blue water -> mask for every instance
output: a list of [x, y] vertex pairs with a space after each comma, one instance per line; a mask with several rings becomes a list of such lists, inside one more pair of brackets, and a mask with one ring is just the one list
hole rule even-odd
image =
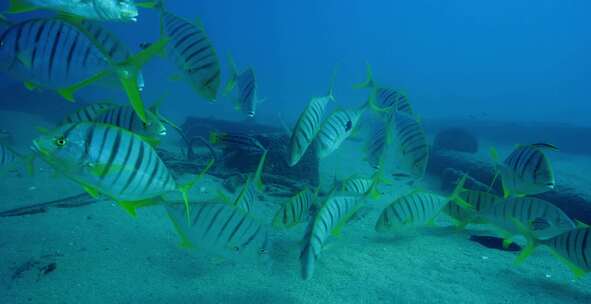
[[[503, 0], [489, 2], [461, 0], [439, 1], [390, 1], [330, 0], [316, 1], [240, 0], [190, 1], [168, 0], [165, 7], [170, 13], [202, 23], [221, 61], [222, 78], [220, 91], [229, 79], [228, 57], [231, 53], [240, 71], [250, 66], [256, 72], [258, 98], [266, 100], [259, 105], [253, 122], [282, 128], [283, 120], [290, 128], [312, 97], [327, 95], [333, 73], [335, 102], [329, 109], [354, 108], [365, 104], [369, 91], [352, 87], [366, 79], [366, 66], [371, 66], [376, 83], [405, 91], [419, 120], [425, 124], [429, 142], [440, 129], [452, 126], [471, 130], [480, 143], [478, 158], [489, 163], [488, 146], [498, 146], [502, 156], [508, 155], [514, 145], [542, 141], [554, 143], [564, 151], [549, 155], [556, 164], [558, 192], [564, 187], [574, 190], [585, 208], [566, 206], [567, 214], [590, 219], [589, 192], [591, 105], [591, 1]], [[573, 283], [566, 267], [545, 252], [521, 272], [511, 266], [514, 256], [497, 250], [487, 251], [465, 241], [470, 233], [451, 236], [447, 255], [437, 252], [437, 242], [446, 242], [441, 233], [430, 234], [414, 245], [406, 256], [394, 247], [383, 251], [389, 240], [371, 236], [371, 245], [365, 236], [372, 233], [376, 212], [361, 221], [363, 227], [352, 233], [349, 250], [341, 238], [337, 250], [323, 252], [323, 264], [317, 264], [317, 273], [325, 273], [339, 261], [344, 265], [314, 284], [300, 281], [298, 256], [303, 227], [280, 239], [273, 275], [256, 268], [237, 268], [209, 260], [199, 265], [179, 248], [167, 248], [163, 255], [137, 234], [137, 230], [126, 231], [138, 245], [129, 244], [125, 238], [100, 240], [102, 247], [127, 248], [136, 255], [146, 251], [161, 264], [147, 271], [155, 277], [146, 279], [146, 286], [152, 288], [148, 302], [186, 303], [198, 298], [207, 303], [319, 303], [322, 296], [336, 303], [497, 303], [501, 302], [590, 303], [589, 278]], [[10, 235], [0, 239], [0, 248], [9, 258], [2, 270], [6, 303], [75, 303], [93, 288], [82, 286], [75, 296], [68, 296], [67, 278], [61, 277], [57, 283], [46, 283], [45, 275], [34, 281], [38, 271], [24, 270], [24, 277], [10, 277], [33, 254], [38, 262], [46, 247], [39, 239], [26, 240], [29, 235], [44, 235], [35, 229], [37, 218], [49, 215], [33, 215], [6, 221]], [[146, 86], [142, 96], [147, 105], [164, 97], [160, 111], [180, 126], [188, 116], [207, 117], [249, 124], [244, 114], [234, 110], [233, 98], [220, 94], [213, 104], [197, 95], [187, 82], [173, 79], [179, 71], [164, 55], [153, 59], [143, 69]], [[0, 71], [0, 128], [10, 131], [17, 151], [28, 151], [33, 128], [47, 122], [17, 123], [2, 110], [39, 114], [52, 122], [79, 105], [63, 101], [50, 92], [27, 92], [6, 71]], [[39, 185], [51, 180], [67, 191], [79, 186], [65, 183], [63, 178], [26, 176], [21, 165], [0, 188], [8, 206], [0, 206], [0, 211], [59, 198], [55, 194]], [[372, 133], [363, 133], [361, 140], [347, 142], [329, 159], [321, 161], [319, 176], [325, 193], [338, 171], [342, 179], [354, 173], [367, 174], [370, 170], [364, 162], [363, 141]], [[160, 36], [160, 15], [157, 10], [141, 9], [137, 23], [103, 23], [137, 53], [141, 43], [156, 41]], [[69, 257], [84, 266], [93, 265], [88, 259], [97, 259], [102, 267], [113, 268], [134, 278], [142, 278], [142, 269], [125, 269], [125, 262], [108, 264], [117, 254], [97, 254], [91, 258], [68, 251], [68, 237], [61, 238], [54, 220], [39, 220], [65, 252], [65, 257], [57, 255], [59, 273]], [[119, 282], [112, 273], [101, 278], [90, 303], [140, 303], [145, 297], [133, 298], [134, 292], [147, 294], [142, 286], [103, 298], [100, 293], [109, 291], [109, 282]], [[90, 103], [103, 98], [125, 105], [127, 97], [116, 87], [109, 90], [92, 86], [84, 90], [79, 102]], [[153, 214], [145, 226], [153, 225], [156, 238], [170, 246], [174, 237], [166, 220]], [[436, 190], [440, 176], [432, 174], [415, 188], [404, 183], [404, 189]], [[4, 16], [12, 22], [53, 15], [48, 11]], [[204, 272], [203, 279], [171, 261], [180, 260]], [[117, 235], [117, 230], [127, 226], [123, 219], [102, 231], [108, 236]], [[23, 195], [13, 189], [26, 189], [33, 184], [47, 192]], [[83, 245], [93, 233], [93, 227], [86, 227], [78, 237]], [[240, 288], [229, 296], [222, 294], [228, 280]], [[47, 299], [35, 292], [37, 284], [47, 284], [38, 288], [55, 292]], [[92, 209], [102, 216], [127, 216], [121, 212]], [[454, 275], [456, 265], [457, 254], [466, 258], [466, 265]], [[201, 281], [214, 282], [191, 293], [185, 291]], [[84, 225], [74, 221], [81, 214], [59, 211], [76, 225]], [[406, 260], [422, 253], [419, 247], [433, 249], [411, 263]], [[479, 268], [482, 259], [490, 257], [496, 265]], [[436, 259], [438, 267], [413, 269]], [[494, 281], [489, 289], [478, 287], [479, 280]], [[397, 274], [394, 259], [407, 261]], [[267, 208], [284, 198], [268, 198]], [[93, 279], [77, 272], [75, 281]], [[433, 290], [424, 287], [431, 280], [438, 281]], [[258, 288], [251, 299], [249, 291], [267, 284], [271, 289]], [[421, 273], [415, 281], [404, 276], [414, 276], [415, 270]], [[464, 246], [471, 248], [463, 252], [450, 251]], [[463, 287], [455, 279], [473, 282]], [[392, 189], [388, 198], [403, 194]], [[548, 197], [563, 202], [553, 191]], [[348, 255], [367, 249], [367, 255]], [[550, 281], [544, 269], [556, 276]], [[157, 290], [160, 278], [167, 281]], [[151, 267], [152, 259], [141, 266]], [[460, 288], [457, 293], [444, 290]], [[303, 295], [309, 287], [311, 296]], [[26, 98], [26, 106], [18, 106]]]

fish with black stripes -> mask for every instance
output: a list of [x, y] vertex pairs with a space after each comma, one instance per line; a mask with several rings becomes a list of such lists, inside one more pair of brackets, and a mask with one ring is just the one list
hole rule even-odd
[[271, 244], [269, 228], [261, 223], [250, 214], [240, 208], [223, 203], [209, 202], [191, 203], [189, 221], [185, 221], [185, 209], [182, 203], [170, 203], [165, 205], [166, 210], [174, 225], [175, 229], [181, 238], [181, 247], [201, 249], [216, 256], [220, 256], [236, 262], [255, 262], [260, 263], [267, 267], [271, 266]]
[[67, 115], [59, 124], [60, 125], [72, 123], [83, 122], [90, 122], [95, 121], [98, 116], [108, 109], [116, 107], [118, 105], [108, 102], [96, 102], [91, 104], [90, 104], [79, 109]]
[[431, 192], [417, 191], [401, 196], [384, 208], [375, 224], [375, 229], [377, 232], [398, 231], [413, 227], [424, 225], [433, 222], [447, 203], [451, 201], [466, 209], [472, 208], [469, 203], [465, 202], [459, 195], [463, 190], [463, 186], [467, 176], [463, 176], [458, 182], [452, 193], [449, 197]]
[[287, 200], [276, 213], [273, 222], [273, 227], [278, 228], [290, 228], [296, 225], [304, 222], [309, 218], [311, 209], [316, 198], [316, 195], [306, 188], [299, 192]]
[[402, 112], [410, 115], [414, 115], [412, 107], [407, 96], [398, 90], [377, 85], [374, 80], [372, 71], [369, 63], [367, 66], [367, 80], [354, 86], [356, 88], [366, 88], [371, 90], [370, 99], [372, 100], [371, 105], [376, 112], [386, 114], [383, 116], [387, 119], [395, 112]]
[[319, 159], [325, 158], [339, 148], [342, 143], [355, 131], [361, 117], [365, 112], [369, 105], [369, 102], [364, 105], [356, 109], [343, 109], [337, 110], [330, 114], [322, 123], [315, 139], [316, 149], [316, 154]]
[[300, 254], [301, 272], [303, 279], [307, 280], [312, 277], [315, 269], [316, 262], [320, 255], [322, 248], [331, 235], [339, 235], [344, 226], [355, 214], [359, 210], [366, 204], [366, 195], [350, 194], [341, 194], [335, 193], [327, 198], [323, 203], [313, 219], [308, 224], [303, 241], [304, 245]]
[[502, 201], [502, 199], [494, 194], [488, 192], [471, 190], [466, 189], [459, 192], [459, 197], [472, 206], [472, 208], [463, 208], [451, 201], [447, 203], [443, 209], [444, 213], [451, 217], [459, 228], [463, 228], [470, 223], [483, 223], [483, 220], [478, 216], [478, 212], [482, 211]]
[[0, 69], [6, 72], [14, 78], [23, 81], [28, 89], [42, 88], [56, 91], [67, 100], [74, 101], [76, 92], [83, 88], [95, 83], [109, 84], [110, 80], [117, 79], [119, 84], [125, 91], [132, 106], [142, 120], [146, 120], [143, 103], [138, 85], [138, 79], [141, 67], [157, 54], [162, 51], [168, 42], [166, 38], [162, 39], [145, 49], [121, 62], [116, 61], [109, 56], [109, 50], [97, 43], [96, 39], [81, 27], [79, 20], [64, 16], [55, 18], [37, 19], [32, 19], [11, 25], [0, 34]]
[[396, 172], [402, 172], [408, 174], [412, 180], [419, 180], [424, 176], [428, 162], [429, 154], [429, 148], [424, 128], [418, 119], [403, 112], [395, 112], [392, 116], [392, 122], [394, 152], [396, 161]]
[[513, 236], [519, 234], [517, 222], [530, 230], [532, 235], [539, 239], [548, 239], [564, 232], [575, 228], [575, 223], [559, 208], [550, 202], [534, 197], [513, 197], [492, 205], [488, 208], [480, 211], [478, 215], [488, 223], [493, 225], [498, 229], [498, 233], [509, 243]]
[[235, 109], [245, 114], [249, 117], [255, 117], [257, 104], [262, 103], [263, 99], [258, 99], [257, 94], [257, 84], [255, 74], [253, 68], [249, 67], [243, 71], [239, 73], [232, 56], [229, 57], [230, 75], [230, 79], [226, 85], [224, 90], [226, 95], [230, 93], [235, 87], [237, 90], [237, 95], [234, 104]]
[[26, 170], [29, 175], [33, 175], [33, 170], [34, 154], [28, 155], [23, 155], [14, 150], [13, 148], [6, 144], [0, 143], [0, 177], [4, 176], [4, 175], [13, 170], [19, 169], [19, 163], [21, 163]]
[[142, 3], [129, 0], [94, 0], [90, 1], [80, 0], [10, 0], [7, 13], [15, 14], [33, 11], [41, 9], [51, 10], [60, 13], [72, 15], [87, 19], [105, 21], [120, 21], [125, 22], [132, 21], [136, 21], [139, 14], [137, 6], [151, 7], [153, 4], [149, 2]]
[[173, 14], [164, 8], [163, 1], [160, 1], [156, 7], [161, 11], [161, 30], [163, 35], [172, 39], [166, 48], [168, 57], [170, 58], [200, 96], [211, 102], [215, 102], [216, 100], [221, 79], [220, 62], [217, 53], [210, 40], [202, 24], [198, 20], [194, 23]]
[[[546, 192], [554, 189], [556, 183], [553, 169], [549, 159], [543, 151], [558, 151], [557, 147], [553, 145], [544, 143], [536, 143], [527, 145], [518, 145], [512, 152], [503, 162], [497, 164], [497, 173], [496, 178], [499, 173], [501, 178], [504, 197], [532, 195]], [[497, 153], [494, 147], [491, 151], [492, 156], [495, 161], [498, 159]]]
[[327, 96], [316, 97], [312, 98], [299, 116], [295, 126], [291, 132], [291, 134], [288, 149], [288, 165], [291, 167], [295, 166], [303, 156], [316, 137], [320, 129], [325, 111], [327, 106], [330, 102], [335, 100], [333, 93], [334, 74]]
[[591, 229], [587, 224], [567, 231], [548, 239], [537, 239], [530, 231], [530, 230], [519, 222], [516, 222], [523, 235], [526, 236], [527, 244], [515, 261], [520, 264], [533, 253], [534, 249], [541, 245], [550, 249], [553, 254], [569, 268], [576, 278], [582, 277], [591, 271]]
[[379, 120], [374, 122], [367, 139], [365, 149], [367, 161], [372, 168], [382, 170], [386, 160], [393, 141], [392, 136], [392, 125], [389, 121]]
[[146, 109], [147, 122], [142, 122], [130, 105], [120, 105], [107, 109], [97, 116], [93, 121], [99, 123], [111, 124], [128, 130], [142, 137], [142, 139], [154, 146], [158, 145], [161, 137], [167, 135], [167, 129], [158, 116], [155, 108]]
[[234, 200], [232, 205], [242, 209], [247, 212], [250, 212], [253, 208], [257, 200], [259, 193], [264, 189], [264, 185], [262, 181], [262, 173], [267, 156], [268, 152], [266, 149], [262, 154], [256, 169], [255, 173], [248, 175], [247, 179], [242, 188]]
[[107, 124], [88, 122], [63, 125], [42, 135], [33, 141], [34, 148], [45, 161], [59, 172], [82, 186], [87, 192], [95, 197], [102, 195], [111, 198], [132, 214], [135, 214], [135, 208], [163, 202], [162, 195], [176, 191], [180, 191], [188, 205], [187, 193], [213, 163], [211, 161], [203, 172], [192, 181], [183, 185], [177, 184], [171, 173], [153, 148], [139, 136], [125, 129]]

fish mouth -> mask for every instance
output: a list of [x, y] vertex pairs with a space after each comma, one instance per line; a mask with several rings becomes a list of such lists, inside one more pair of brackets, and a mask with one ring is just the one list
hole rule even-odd
[[249, 117], [254, 117], [255, 115], [255, 113], [253, 112], [248, 112], [247, 115]]

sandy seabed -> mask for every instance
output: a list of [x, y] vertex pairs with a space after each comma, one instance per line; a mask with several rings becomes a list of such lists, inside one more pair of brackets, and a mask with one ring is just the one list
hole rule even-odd
[[[183, 249], [162, 207], [143, 208], [135, 219], [113, 203], [103, 203], [72, 209], [51, 209], [46, 213], [16, 217], [0, 218], [0, 303], [14, 304], [27, 303], [276, 303], [536, 303], [591, 303], [591, 275], [575, 281], [570, 271], [545, 249], [540, 248], [522, 265], [514, 266], [515, 253], [489, 249], [468, 240], [471, 234], [494, 235], [487, 227], [471, 225], [465, 231], [457, 231], [442, 215], [437, 226], [402, 233], [378, 234], [372, 229], [380, 210], [395, 197], [409, 191], [404, 186], [394, 185], [381, 188], [384, 194], [381, 200], [372, 202], [373, 211], [361, 220], [349, 224], [322, 252], [313, 277], [306, 281], [301, 279], [299, 262], [300, 242], [305, 230], [305, 224], [287, 231], [273, 232], [272, 267], [268, 268], [248, 261], [237, 263], [206, 255], [199, 251]], [[0, 182], [0, 210], [46, 201], [82, 192], [79, 186], [55, 175], [45, 166], [39, 166], [34, 177], [9, 175]], [[357, 168], [361, 174], [370, 172], [357, 152], [356, 143], [346, 143], [339, 151], [322, 161], [321, 172], [322, 184], [328, 187], [334, 175], [343, 179]], [[588, 158], [560, 156], [555, 163], [569, 180], [586, 169], [576, 164]], [[198, 187], [200, 192], [192, 196], [195, 201], [213, 198], [222, 181], [208, 176]], [[270, 222], [281, 201], [268, 197], [256, 206], [257, 216]], [[55, 263], [56, 270], [43, 274], [51, 263]], [[347, 167], [336, 167], [346, 162]], [[589, 184], [583, 176], [583, 185]]]

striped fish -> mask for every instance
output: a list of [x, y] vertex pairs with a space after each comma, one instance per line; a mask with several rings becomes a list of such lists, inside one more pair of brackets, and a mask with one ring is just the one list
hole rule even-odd
[[505, 197], [513, 195], [519, 196], [539, 194], [554, 189], [555, 183], [555, 179], [552, 167], [549, 160], [542, 150], [558, 151], [556, 147], [546, 144], [531, 144], [529, 145], [520, 145], [511, 153], [499, 167]]
[[335, 100], [330, 89], [328, 95], [323, 97], [318, 97], [312, 98], [304, 110], [300, 115], [294, 128], [291, 135], [288, 149], [289, 153], [289, 166], [292, 167], [296, 165], [302, 157], [320, 130], [323, 115], [329, 102]]
[[529, 229], [534, 237], [540, 239], [548, 239], [564, 232], [575, 228], [575, 224], [562, 210], [551, 203], [544, 200], [532, 197], [521, 197], [517, 198], [511, 198], [499, 203], [495, 204], [490, 207], [479, 212], [478, 215], [486, 220], [486, 221], [500, 229], [501, 236], [508, 240], [514, 235], [520, 233], [515, 221]]
[[429, 148], [427, 144], [427, 139], [423, 127], [417, 119], [404, 113], [400, 113], [396, 112], [393, 116], [393, 135], [397, 158], [397, 165], [402, 172], [409, 174], [416, 179], [420, 179], [424, 176], [428, 161], [429, 153]]
[[262, 173], [268, 152], [269, 151], [265, 150], [262, 155], [257, 166], [257, 168], [254, 174], [249, 174], [249, 175], [242, 189], [232, 204], [234, 206], [242, 209], [247, 212], [251, 211], [253, 206], [258, 198], [259, 191], [261, 191], [265, 188], [262, 182]]
[[501, 201], [501, 198], [493, 194], [487, 192], [470, 190], [465, 190], [459, 194], [459, 197], [472, 206], [474, 209], [466, 209], [453, 202], [448, 202], [443, 209], [444, 214], [445, 213], [457, 222], [458, 226], [463, 227], [469, 223], [479, 223], [478, 212], [486, 209]]
[[367, 108], [368, 104], [354, 110], [338, 110], [334, 112], [325, 119], [320, 128], [316, 137], [317, 157], [321, 159], [326, 157], [339, 148], [343, 141], [351, 135], [355, 129], [362, 115]]
[[225, 94], [230, 93], [234, 87], [237, 87], [237, 97], [235, 103], [235, 108], [249, 117], [255, 117], [257, 104], [262, 102], [257, 97], [257, 85], [254, 70], [250, 67], [240, 73], [238, 71], [232, 57], [230, 55], [229, 61], [230, 61], [229, 65], [231, 69], [230, 74], [231, 76], [225, 88]]
[[314, 194], [310, 190], [306, 188], [290, 198], [277, 212], [273, 221], [273, 226], [276, 228], [289, 228], [304, 222], [308, 218], [310, 209], [312, 207], [314, 199]]
[[473, 208], [459, 196], [464, 190], [464, 186], [467, 176], [463, 176], [458, 182], [452, 193], [449, 197], [429, 192], [418, 191], [400, 197], [390, 204], [383, 210], [378, 219], [375, 226], [375, 230], [379, 232], [385, 232], [391, 230], [401, 230], [409, 227], [413, 227], [423, 225], [434, 220], [448, 202], [452, 201], [461, 206], [468, 209]]
[[271, 246], [268, 227], [260, 223], [242, 209], [234, 207], [222, 203], [201, 202], [197, 203], [191, 203], [190, 222], [185, 221], [185, 207], [181, 204], [165, 204], [169, 216], [172, 220], [177, 231], [182, 239], [183, 245], [196, 247], [212, 254], [220, 256], [236, 261], [250, 261], [254, 260], [268, 265], [271, 261], [270, 251]]
[[380, 195], [377, 189], [378, 184], [380, 180], [381, 172], [376, 172], [372, 178], [367, 178], [360, 176], [355, 175], [348, 178], [342, 182], [341, 189], [342, 192], [354, 193], [362, 195], [367, 194], [370, 198], [374, 199], [378, 199]]
[[440, 212], [445, 205], [449, 200], [447, 197], [432, 193], [424, 192], [418, 192], [403, 196], [397, 199], [382, 211], [375, 226], [375, 230], [379, 232], [384, 232], [392, 230], [400, 230], [409, 227], [423, 225], [434, 219]]
[[388, 88], [382, 87], [376, 87], [376, 97], [375, 104], [382, 109], [389, 109], [389, 111], [406, 113], [410, 115], [414, 114], [411, 106], [407, 96], [403, 94], [396, 90]]
[[[590, 272], [591, 272], [591, 228], [587, 227], [569, 230], [551, 238], [544, 240], [539, 240], [529, 235], [527, 245], [518, 256], [517, 261], [519, 263], [523, 262], [533, 251], [539, 245], [543, 245], [548, 247], [567, 265], [577, 278], [581, 277]], [[528, 234], [527, 228], [522, 227], [524, 234]]]
[[373, 110], [384, 115], [388, 120], [393, 113], [400, 112], [412, 115], [414, 114], [410, 103], [406, 95], [397, 90], [385, 87], [379, 86], [374, 82], [371, 67], [368, 63], [367, 68], [367, 80], [354, 86], [356, 88], [367, 88], [371, 90], [370, 97], [370, 104]]
[[358, 195], [332, 195], [324, 202], [312, 221], [308, 225], [303, 241], [304, 245], [301, 252], [300, 257], [302, 275], [305, 280], [311, 278], [314, 272], [316, 262], [320, 255], [323, 244], [328, 239], [330, 235], [338, 235], [344, 224], [364, 205], [365, 197]]
[[392, 132], [391, 123], [381, 120], [376, 122], [367, 140], [366, 148], [367, 160], [371, 167], [375, 169], [382, 169], [386, 158], [386, 153], [388, 153], [388, 150], [392, 143]]
[[95, 118], [94, 122], [109, 124], [126, 129], [141, 136], [145, 139], [158, 141], [158, 137], [166, 135], [167, 129], [152, 109], [147, 109], [146, 111], [147, 123], [142, 122], [131, 106], [126, 105], [124, 106], [115, 106], [104, 111]]
[[175, 64], [189, 80], [191, 84], [198, 94], [209, 101], [215, 101], [220, 83], [220, 64], [216, 52], [211, 43], [202, 25], [196, 25], [163, 9], [161, 11], [161, 28], [164, 34], [171, 39], [167, 47], [167, 51], [168, 55]]
[[122, 87], [126, 92], [131, 104], [142, 119], [146, 120], [138, 85], [138, 71], [148, 60], [164, 48], [169, 40], [163, 39], [124, 62], [115, 62], [101, 46], [97, 45], [95, 39], [87, 34], [78, 21], [71, 18], [63, 17], [50, 19], [33, 19], [12, 25], [0, 35], [0, 69], [4, 70], [16, 79], [24, 81], [26, 86], [31, 89], [40, 88], [55, 90], [67, 100], [73, 101], [75, 92], [93, 83], [113, 77], [117, 77]]
[[92, 195], [104, 194], [116, 201], [123, 207], [133, 214], [138, 206], [146, 205], [151, 202], [158, 202], [161, 195], [177, 190], [185, 194], [191, 188], [192, 184], [178, 186], [173, 177], [154, 149], [137, 135], [125, 129], [110, 125], [97, 123], [82, 122], [82, 123], [64, 125], [34, 140], [34, 146], [41, 157], [58, 171], [81, 185]]
[[72, 123], [83, 122], [88, 122], [95, 121], [96, 117], [97, 117], [103, 112], [117, 105], [111, 103], [105, 102], [98, 102], [85, 106], [66, 116], [60, 124], [61, 125]]
[[4, 167], [8, 165], [13, 164], [17, 159], [18, 158], [16, 154], [12, 149], [5, 145], [0, 143], [0, 167]]
[[[104, 53], [115, 63], [125, 63], [132, 55], [131, 51], [123, 43], [119, 38], [100, 24], [100, 23], [87, 20], [79, 20], [79, 21], [72, 23], [78, 26], [79, 29], [83, 30], [85, 34], [93, 40], [95, 45], [101, 48]], [[137, 80], [137, 85], [140, 92], [145, 86], [143, 74], [138, 71]]]
[[67, 14], [89, 19], [105, 21], [137, 21], [138, 11], [135, 3], [131, 0], [94, 0], [90, 1], [70, 0], [9, 0], [10, 5], [8, 11], [10, 13], [20, 13], [32, 11], [39, 9], [46, 9]]

